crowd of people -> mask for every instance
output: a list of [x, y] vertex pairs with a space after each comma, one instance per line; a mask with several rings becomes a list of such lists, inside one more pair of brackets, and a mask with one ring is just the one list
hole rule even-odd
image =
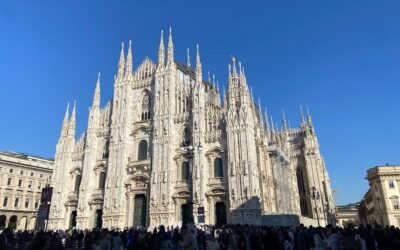
[[100, 250], [122, 250], [141, 249], [162, 250], [166, 249], [177, 250], [203, 250], [210, 249], [233, 250], [267, 249], [286, 250], [337, 250], [341, 249], [378, 250], [390, 250], [400, 249], [400, 229], [393, 227], [382, 227], [378, 225], [373, 226], [369, 225], [355, 227], [351, 225], [344, 228], [328, 226], [324, 227], [306, 227], [302, 225], [295, 227], [277, 227], [242, 225], [227, 225], [218, 227], [208, 225], [196, 227], [166, 227], [161, 225], [151, 231], [141, 227], [121, 230], [116, 229], [86, 230], [76, 230], [38, 231], [34, 232], [24, 231], [15, 231], [8, 229], [3, 230], [0, 235], [0, 249], [32, 249], [36, 250], [49, 249], [77, 249]]

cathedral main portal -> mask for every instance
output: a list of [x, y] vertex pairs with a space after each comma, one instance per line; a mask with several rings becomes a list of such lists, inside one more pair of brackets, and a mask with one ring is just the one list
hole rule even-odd
[[147, 212], [146, 208], [147, 206], [147, 199], [145, 195], [143, 194], [137, 194], [139, 195], [135, 195], [134, 202], [134, 210], [133, 221], [133, 225], [138, 226], [146, 226], [146, 222]]

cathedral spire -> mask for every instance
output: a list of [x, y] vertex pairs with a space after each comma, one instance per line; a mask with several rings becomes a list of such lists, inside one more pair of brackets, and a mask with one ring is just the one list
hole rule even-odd
[[301, 116], [301, 126], [300, 124], [301, 128], [305, 128], [306, 125], [304, 115], [302, 106], [300, 106]]
[[270, 118], [271, 118], [271, 141], [274, 142], [275, 142], [276, 136], [275, 138], [276, 130], [275, 132], [275, 127], [272, 115]]
[[61, 136], [66, 136], [68, 131], [69, 119], [69, 103], [68, 101], [66, 111], [64, 117], [62, 125], [61, 134]]
[[310, 114], [308, 107], [308, 105], [306, 105], [307, 113], [307, 122], [308, 126], [312, 126], [311, 127], [313, 126], [312, 119], [311, 115]]
[[267, 138], [270, 139], [270, 133], [271, 133], [269, 125], [269, 120], [268, 116], [267, 107], [265, 107], [265, 111], [263, 112], [265, 112], [264, 117], [265, 115], [265, 123]]
[[165, 55], [164, 43], [163, 38], [163, 30], [161, 30], [160, 45], [159, 44], [158, 59], [158, 64], [160, 65], [164, 65]]
[[128, 54], [127, 54], [125, 70], [125, 74], [129, 75], [130, 74], [132, 73], [132, 63], [133, 59], [132, 55], [131, 40], [129, 42]]
[[284, 110], [283, 108], [282, 110], [282, 119], [283, 127], [283, 131], [286, 131], [287, 129], [287, 124], [285, 115]]
[[315, 134], [312, 120], [308, 107], [309, 106], [306, 106], [307, 110], [307, 124], [312, 134]]
[[72, 112], [71, 117], [68, 128], [68, 136], [72, 136], [70, 137], [75, 138], [76, 121], [76, 101], [74, 101], [74, 104]]
[[121, 78], [124, 74], [125, 68], [124, 70], [125, 66], [125, 62], [124, 49], [124, 44], [122, 41], [120, 57], [118, 67], [118, 78]]
[[217, 90], [215, 78], [215, 74], [212, 74], [212, 82], [214, 90]]
[[168, 47], [167, 56], [167, 62], [169, 63], [173, 63], [174, 61], [174, 51], [172, 37], [172, 29], [170, 26], [169, 31]]
[[232, 56], [232, 61], [233, 71], [232, 76], [234, 77], [238, 77], [238, 75], [236, 69], [236, 61], [235, 57]]
[[72, 112], [70, 121], [71, 123], [75, 123], [76, 121], [76, 101], [74, 101], [74, 104]]
[[97, 107], [101, 106], [100, 105], [100, 77], [101, 73], [99, 71], [94, 94], [92, 108]]
[[202, 66], [200, 61], [199, 46], [197, 43], [196, 47], [197, 51], [196, 56], [196, 81], [198, 82], [202, 82]]
[[68, 101], [66, 111], [64, 116], [63, 123], [64, 125], [64, 123], [68, 123], [69, 121], [69, 105], [70, 105]]
[[259, 97], [258, 100], [258, 111], [260, 119], [261, 129], [262, 127], [262, 133], [264, 133], [264, 120], [261, 107], [261, 101]]
[[187, 68], [190, 68], [190, 52], [188, 47], [187, 50]]

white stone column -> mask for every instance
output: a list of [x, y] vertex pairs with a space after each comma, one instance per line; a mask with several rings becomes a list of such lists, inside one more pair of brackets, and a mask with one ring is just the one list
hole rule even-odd
[[126, 217], [128, 221], [127, 222], [128, 227], [134, 226], [133, 225], [133, 220], [134, 206], [134, 202], [133, 198], [134, 196], [133, 194], [129, 194], [128, 209], [128, 213]]

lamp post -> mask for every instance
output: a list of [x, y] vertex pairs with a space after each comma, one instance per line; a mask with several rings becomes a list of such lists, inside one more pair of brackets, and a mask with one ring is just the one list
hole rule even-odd
[[[189, 159], [189, 199], [187, 203], [189, 206], [189, 211], [190, 215], [188, 219], [188, 223], [186, 224], [190, 224], [194, 225], [193, 205], [194, 204], [193, 199], [193, 160], [195, 152], [195, 148], [190, 145], [186, 146], [186, 145], [180, 148], [182, 154], [186, 156], [187, 159]], [[199, 143], [197, 146], [198, 151], [200, 152], [203, 146]]]
[[311, 190], [311, 199], [315, 200], [314, 201], [315, 210], [317, 218], [318, 227], [320, 226], [319, 217], [319, 215], [317, 207], [317, 199], [321, 198], [318, 196], [320, 196], [318, 190], [317, 191], [315, 187], [312, 187]]

